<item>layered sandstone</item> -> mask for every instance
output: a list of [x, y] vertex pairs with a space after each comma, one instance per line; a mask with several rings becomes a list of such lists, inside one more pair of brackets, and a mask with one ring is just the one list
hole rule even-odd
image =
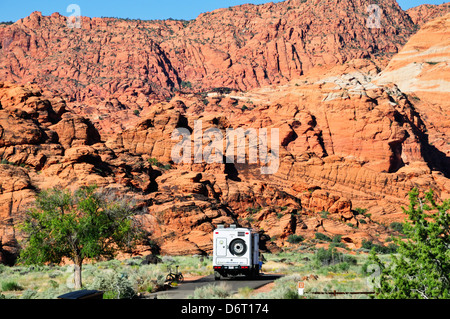
[[420, 26], [424, 24], [441, 16], [443, 16], [450, 12], [450, 3], [447, 2], [440, 5], [423, 4], [416, 7], [411, 8], [406, 11], [411, 18], [414, 23]]
[[[291, 234], [301, 235], [313, 244], [316, 232], [341, 236], [349, 248], [359, 248], [363, 239], [383, 243], [392, 233], [387, 225], [404, 218], [401, 207], [408, 204], [408, 192], [414, 187], [424, 190], [432, 189], [442, 198], [450, 198], [448, 98], [448, 15], [429, 22], [403, 46], [416, 28], [410, 17], [392, 0], [377, 1], [383, 10], [381, 29], [367, 28], [366, 2], [357, 0], [292, 1], [232, 7], [203, 14], [193, 21], [135, 21], [105, 18], [82, 18], [82, 29], [68, 29], [64, 17], [57, 14], [46, 17], [37, 12], [9, 26], [0, 26], [0, 79], [13, 81], [0, 84], [0, 262], [11, 263], [18, 252], [18, 223], [39, 190], [57, 186], [72, 188], [94, 184], [133, 198], [144, 211], [139, 218], [150, 239], [140, 246], [138, 253], [154, 252], [153, 242], [162, 254], [205, 254], [212, 250], [212, 230], [219, 224], [237, 224], [254, 228], [260, 232], [263, 248], [273, 250], [288, 244], [287, 239]], [[279, 168], [271, 174], [261, 174], [263, 162], [249, 163], [249, 152], [243, 162], [193, 162], [199, 152], [194, 146], [198, 122], [202, 132], [213, 129], [225, 136], [227, 129], [247, 128], [259, 134], [266, 128], [270, 137], [274, 128], [279, 132]], [[191, 162], [175, 164], [172, 151], [179, 140], [171, 138], [178, 127], [190, 131]], [[209, 146], [209, 139], [201, 139], [200, 152]]]
[[403, 92], [412, 95], [412, 100], [416, 108], [422, 113], [429, 129], [430, 141], [437, 149], [448, 157], [450, 153], [450, 145], [448, 141], [448, 133], [450, 129], [450, 82], [449, 76], [450, 70], [449, 60], [450, 42], [450, 12], [448, 14], [424, 24], [420, 30], [410, 39], [404, 47], [390, 62], [387, 68], [377, 76], [374, 82], [380, 84], [394, 83]]
[[138, 110], [147, 105], [153, 97], [168, 97], [172, 90], [193, 87], [199, 90], [217, 87], [227, 87], [245, 90], [270, 84], [285, 83], [317, 65], [342, 63], [353, 58], [371, 57], [385, 64], [390, 56], [398, 51], [415, 29], [408, 16], [394, 0], [377, 1], [384, 13], [381, 17], [381, 28], [367, 28], [367, 2], [360, 0], [355, 1], [345, 0], [308, 1], [290, 0], [284, 2], [259, 5], [244, 5], [205, 13], [190, 21], [148, 21], [82, 17], [80, 29], [67, 27], [66, 18], [56, 13], [48, 16], [35, 12], [11, 25], [0, 27], [1, 50], [0, 61], [0, 75], [2, 79], [24, 83], [35, 81], [49, 90], [59, 93], [69, 101], [84, 102], [93, 107], [104, 101], [109, 101], [114, 98], [132, 110]]

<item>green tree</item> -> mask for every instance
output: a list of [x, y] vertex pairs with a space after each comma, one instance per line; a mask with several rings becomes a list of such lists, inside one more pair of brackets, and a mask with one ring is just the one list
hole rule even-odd
[[413, 189], [409, 194], [410, 203], [408, 209], [402, 208], [408, 216], [403, 225], [403, 232], [405, 236], [394, 239], [398, 246], [397, 255], [391, 255], [392, 262], [388, 264], [381, 261], [373, 249], [369, 258], [380, 267], [379, 287], [375, 288], [378, 298], [401, 299], [434, 299], [450, 297], [450, 227], [450, 200], [445, 200], [439, 205], [433, 191], [426, 192], [423, 196], [419, 196], [419, 190]]
[[74, 262], [74, 272], [75, 288], [80, 289], [82, 285], [81, 273], [83, 261], [87, 259], [98, 259], [102, 257], [113, 258], [118, 251], [130, 251], [142, 234], [133, 218], [137, 211], [127, 200], [104, 192], [99, 192], [95, 186], [81, 188], [73, 192], [55, 188], [40, 192], [37, 197], [34, 206], [26, 212], [24, 222], [20, 225], [25, 237], [19, 261], [28, 264], [59, 263], [66, 257]]

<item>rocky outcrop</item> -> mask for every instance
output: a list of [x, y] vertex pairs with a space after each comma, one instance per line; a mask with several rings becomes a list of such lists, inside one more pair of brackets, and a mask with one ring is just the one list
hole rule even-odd
[[5, 80], [16, 81], [23, 84], [34, 81], [53, 92], [57, 92], [69, 102], [76, 102], [74, 107], [82, 103], [95, 108], [114, 99], [132, 111], [140, 110], [156, 97], [167, 97], [175, 90], [202, 90], [219, 87], [226, 87], [244, 90], [271, 84], [280, 84], [296, 78], [314, 66], [340, 64], [355, 58], [370, 58], [377, 60], [388, 58], [398, 51], [415, 29], [409, 17], [394, 0], [381, 0], [377, 2], [383, 11], [381, 18], [381, 28], [367, 28], [368, 13], [366, 1], [342, 0], [308, 1], [290, 0], [284, 2], [259, 5], [248, 4], [204, 13], [191, 21], [148, 21], [82, 17], [80, 29], [67, 27], [66, 18], [56, 13], [46, 17], [37, 11], [9, 26], [0, 26], [1, 51], [0, 62], [0, 77]]
[[[200, 219], [211, 229], [218, 221], [248, 225], [261, 229], [278, 244], [285, 244], [289, 235], [295, 234], [313, 238], [316, 230], [331, 234], [345, 234], [347, 243], [358, 248], [363, 240], [377, 240], [388, 235], [381, 227], [404, 218], [399, 207], [407, 204], [408, 192], [414, 187], [433, 189], [444, 198], [448, 197], [449, 180], [442, 164], [443, 157], [430, 145], [428, 137], [429, 129], [409, 96], [403, 93], [394, 85], [376, 85], [372, 83], [377, 73], [376, 67], [368, 60], [356, 60], [343, 66], [310, 73], [283, 87], [267, 87], [246, 92], [211, 93], [206, 96], [180, 94], [169, 103], [165, 102], [153, 105], [148, 117], [135, 127], [118, 135], [118, 139], [112, 139], [106, 144], [128, 145], [129, 150], [138, 150], [148, 156], [156, 156], [165, 165], [170, 162], [169, 152], [163, 148], [173, 148], [169, 133], [182, 123], [193, 132], [194, 120], [202, 120], [203, 130], [214, 127], [225, 133], [225, 129], [241, 127], [256, 128], [278, 128], [280, 133], [280, 168], [274, 175], [261, 176], [258, 165], [234, 164], [235, 173], [230, 175], [223, 164], [197, 164], [173, 165], [178, 170], [169, 170], [157, 178], [161, 198], [176, 196], [181, 203], [176, 205], [170, 200], [163, 205], [156, 204], [152, 210], [161, 214], [162, 207], [167, 220], [177, 221], [181, 217], [188, 226]], [[182, 235], [172, 241], [166, 251], [174, 251], [197, 244], [195, 236]], [[215, 213], [216, 217], [207, 219], [204, 212], [210, 211], [211, 202], [225, 204], [230, 213]], [[199, 242], [208, 238], [208, 231], [197, 229], [205, 226], [195, 225]], [[157, 228], [162, 235], [172, 226], [162, 222]], [[355, 208], [368, 208], [368, 216], [356, 214]], [[209, 251], [211, 242], [207, 246], [196, 246], [195, 251]], [[198, 199], [206, 196], [209, 200], [201, 206]], [[158, 154], [152, 152], [154, 143], [159, 143]], [[187, 214], [184, 207], [195, 214]], [[177, 224], [174, 231], [182, 226]]]
[[22, 207], [30, 203], [33, 199], [35, 194], [35, 190], [27, 173], [26, 169], [4, 164], [0, 164], [0, 250], [0, 262], [11, 265], [15, 262], [19, 249], [15, 225], [22, 211]]
[[[385, 241], [392, 232], [386, 226], [405, 217], [400, 207], [406, 205], [411, 188], [432, 189], [443, 198], [449, 198], [450, 180], [445, 78], [448, 56], [447, 33], [448, 15], [429, 22], [400, 50], [415, 29], [410, 17], [392, 0], [377, 1], [383, 10], [381, 28], [367, 28], [366, 2], [345, 0], [307, 1], [292, 0], [284, 2], [232, 7], [203, 14], [193, 21], [128, 21], [117, 19], [82, 18], [82, 30], [66, 28], [64, 17], [57, 14], [47, 17], [36, 12], [10, 26], [0, 26], [0, 78], [28, 84], [0, 82], [0, 260], [11, 264], [17, 254], [19, 234], [17, 225], [38, 190], [56, 186], [72, 188], [92, 183], [131, 196], [145, 212], [137, 217], [149, 234], [148, 243], [139, 246], [138, 254], [153, 251], [155, 242], [162, 254], [206, 254], [212, 250], [212, 231], [217, 224], [236, 224], [257, 228], [263, 239], [262, 247], [274, 250], [288, 243], [287, 239], [294, 234], [311, 241], [319, 231], [331, 237], [339, 234], [350, 248], [359, 248], [363, 240]], [[279, 131], [279, 168], [271, 174], [261, 174], [262, 159], [250, 164], [248, 152], [243, 161], [209, 163], [192, 161], [211, 141], [202, 138], [199, 150], [193, 147], [200, 121], [202, 133], [213, 128], [225, 137], [227, 129], [252, 129], [258, 134], [266, 128], [270, 138], [273, 128]], [[176, 164], [172, 156], [174, 145], [179, 142], [171, 136], [178, 127], [190, 131], [191, 162]], [[416, 67], [413, 62], [420, 65], [420, 74], [406, 72]], [[394, 54], [388, 67], [378, 75]], [[408, 78], [396, 77], [406, 73]]]
[[[449, 167], [450, 147], [448, 143], [448, 133], [450, 129], [450, 106], [448, 102], [450, 98], [450, 83], [448, 76], [450, 69], [448, 62], [450, 53], [450, 12], [448, 14], [424, 24], [420, 30], [412, 37], [401, 51], [393, 57], [386, 69], [374, 79], [374, 83], [381, 84], [394, 83], [402, 92], [412, 95], [411, 100], [417, 110], [422, 114], [428, 130], [429, 142], [435, 149], [434, 153], [441, 152], [443, 158], [448, 157], [441, 165], [443, 169]], [[445, 173], [449, 176], [448, 168]]]
[[419, 26], [421, 26], [426, 23], [439, 17], [444, 16], [448, 13], [450, 13], [450, 3], [444, 3], [440, 5], [425, 4], [415, 7], [411, 8], [406, 11], [411, 18], [413, 22]]
[[386, 69], [381, 72], [375, 83], [384, 84], [390, 82], [395, 83], [403, 93], [415, 92], [420, 96], [421, 92], [432, 92], [435, 97], [444, 98], [438, 102], [442, 102], [447, 97], [449, 84], [445, 76], [448, 71], [448, 65], [447, 61], [450, 43], [449, 38], [450, 13], [427, 23], [414, 35], [410, 39], [399, 53], [393, 57]]
[[95, 184], [101, 187], [116, 185], [116, 187], [140, 191], [145, 194], [157, 188], [154, 182], [156, 173], [146, 160], [122, 150], [116, 153], [101, 142], [99, 133], [91, 123], [86, 119], [65, 111], [65, 102], [59, 98], [48, 98], [34, 86], [19, 86], [7, 83], [0, 83], [0, 101], [3, 107], [0, 112], [0, 237], [2, 244], [3, 255], [7, 254], [8, 264], [13, 260], [18, 248], [17, 243], [18, 236], [16, 228], [28, 206], [32, 201], [38, 189], [43, 189], [59, 186], [73, 189], [82, 185], [90, 185]]

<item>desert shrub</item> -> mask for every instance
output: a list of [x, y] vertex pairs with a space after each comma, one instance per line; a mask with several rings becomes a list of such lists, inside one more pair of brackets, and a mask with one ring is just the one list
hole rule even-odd
[[172, 256], [163, 256], [162, 259], [162, 263], [171, 265], [176, 263], [176, 261], [174, 257]]
[[362, 244], [362, 248], [369, 250], [369, 251], [373, 249], [377, 253], [384, 254], [395, 253], [397, 250], [398, 246], [395, 244], [391, 243], [387, 246], [379, 245], [372, 242], [374, 241], [364, 240], [363, 240]]
[[21, 299], [35, 299], [37, 296], [37, 291], [29, 289], [28, 289], [24, 291], [21, 296]]
[[259, 206], [257, 207], [249, 207], [245, 210], [251, 214], [254, 214], [259, 212], [259, 211], [263, 208]]
[[328, 217], [329, 213], [328, 211], [323, 211], [319, 212], [319, 214], [322, 218], [326, 219]]
[[128, 279], [127, 275], [123, 273], [118, 273], [111, 271], [104, 271], [97, 274], [90, 286], [91, 289], [94, 289], [104, 291], [104, 299], [129, 299], [133, 298], [136, 294], [131, 283]]
[[130, 281], [133, 286], [139, 292], [145, 292], [143, 291], [151, 292], [164, 285], [165, 280], [167, 272], [160, 267], [156, 265], [145, 265], [143, 266], [137, 267], [130, 271], [129, 278]]
[[299, 299], [297, 284], [298, 284], [298, 281], [301, 281], [301, 275], [296, 274], [285, 276], [275, 281], [275, 285], [270, 292], [260, 293], [253, 296], [254, 298], [261, 299]]
[[357, 265], [357, 258], [351, 255], [344, 254], [343, 257], [343, 262], [347, 263], [351, 265]]
[[72, 291], [71, 289], [64, 285], [60, 285], [59, 287], [55, 288], [54, 287], [46, 289], [43, 291], [34, 291], [30, 289], [28, 289], [22, 294], [21, 299], [44, 299], [48, 300], [51, 299], [55, 299], [59, 296], [61, 295]]
[[335, 243], [339, 243], [341, 241], [342, 237], [342, 235], [336, 235], [332, 238], [332, 242]]
[[251, 295], [253, 292], [255, 290], [249, 287], [240, 287], [242, 288], [238, 288], [238, 295], [243, 298], [246, 299], [248, 299]]
[[341, 265], [337, 268], [338, 270], [347, 271], [350, 265], [356, 265], [357, 261], [356, 257], [339, 252], [333, 247], [329, 247], [328, 249], [320, 248], [316, 251], [313, 257], [313, 268], [319, 268], [323, 266], [329, 266], [336, 265], [342, 263], [344, 263], [348, 265]]
[[168, 170], [172, 168], [170, 164], [164, 164], [159, 162], [158, 159], [154, 158], [151, 158], [147, 161], [153, 166], [155, 166], [163, 170]]
[[58, 282], [57, 282], [54, 280], [49, 280], [49, 285], [53, 288], [58, 288], [59, 286]]
[[1, 287], [2, 291], [19, 291], [23, 290], [23, 287], [16, 282], [17, 281], [12, 280], [8, 280], [1, 283]]
[[403, 233], [403, 223], [397, 222], [392, 222], [389, 227], [393, 230], [399, 232], [399, 233]]
[[181, 81], [180, 86], [183, 88], [192, 88], [192, 86], [191, 82], [187, 81]]
[[189, 296], [189, 299], [223, 299], [231, 296], [231, 286], [225, 283], [221, 283], [217, 285], [215, 284], [211, 284], [200, 287], [195, 289], [193, 295]]
[[365, 215], [365, 213], [366, 213], [368, 209], [358, 208], [354, 208], [353, 210], [355, 215]]
[[316, 252], [313, 257], [313, 260], [317, 266], [326, 266], [331, 265], [337, 263], [337, 258], [339, 253], [334, 249], [329, 249], [319, 248]]
[[148, 159], [148, 161], [152, 166], [156, 166], [160, 165], [159, 161], [155, 158], [152, 158]]
[[350, 264], [346, 262], [341, 262], [335, 265], [331, 266], [333, 271], [336, 272], [347, 272], [349, 270], [350, 266]]
[[272, 298], [287, 299], [299, 299], [298, 291], [294, 288], [290, 287], [282, 287], [280, 290], [279, 288], [276, 292], [278, 293]]
[[330, 237], [323, 234], [319, 232], [316, 232], [315, 234], [315, 238], [321, 240], [329, 242], [333, 241], [332, 240]]
[[293, 235], [289, 235], [287, 239], [287, 242], [294, 244], [301, 242], [304, 240], [304, 237], [300, 235], [299, 235], [291, 234]]

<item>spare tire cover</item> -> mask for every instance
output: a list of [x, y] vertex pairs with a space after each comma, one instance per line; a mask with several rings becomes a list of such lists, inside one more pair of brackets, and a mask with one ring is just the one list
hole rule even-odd
[[247, 250], [247, 246], [246, 242], [243, 239], [237, 238], [233, 240], [232, 240], [230, 244], [229, 249], [232, 254], [237, 256], [241, 256], [245, 254]]

